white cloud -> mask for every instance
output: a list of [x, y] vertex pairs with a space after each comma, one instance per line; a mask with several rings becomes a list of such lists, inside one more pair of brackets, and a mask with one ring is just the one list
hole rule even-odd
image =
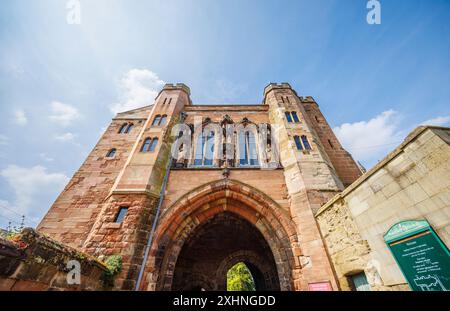
[[39, 157], [42, 159], [47, 162], [53, 162], [54, 160], [54, 158], [50, 157], [45, 153], [41, 153], [40, 152]]
[[29, 221], [38, 222], [53, 202], [49, 201], [48, 195], [57, 195], [67, 183], [69, 179], [64, 173], [48, 173], [46, 168], [42, 166], [35, 166], [30, 168], [14, 165], [10, 165], [0, 172], [0, 176], [6, 179], [7, 183], [11, 186], [15, 194], [15, 203], [10, 205], [8, 201], [1, 200], [2, 204], [7, 204], [8, 209], [13, 209], [15, 213], [26, 216]]
[[28, 122], [28, 120], [25, 113], [22, 109], [19, 109], [14, 112], [14, 122], [19, 125], [26, 125]]
[[421, 123], [423, 125], [431, 125], [440, 126], [444, 125], [448, 123], [450, 123], [450, 115], [448, 116], [438, 116], [438, 117], [427, 120]]
[[404, 134], [399, 128], [398, 123], [398, 114], [393, 110], [387, 110], [367, 121], [363, 121], [352, 123], [345, 123], [333, 129], [336, 135], [344, 147], [353, 155], [356, 160], [364, 162], [365, 165], [370, 166], [385, 156], [402, 141]]
[[69, 126], [74, 121], [80, 118], [81, 116], [78, 110], [74, 107], [70, 105], [62, 103], [58, 101], [53, 101], [51, 104], [52, 115], [50, 115], [49, 119], [56, 123], [63, 126]]
[[69, 142], [74, 141], [74, 140], [76, 136], [75, 134], [68, 132], [63, 134], [53, 136], [55, 137], [54, 138], [54, 139], [61, 142]]
[[3, 135], [0, 134], [0, 145], [8, 145], [9, 143], [9, 138], [7, 136]]
[[154, 72], [146, 69], [132, 69], [123, 76], [120, 82], [120, 87], [121, 91], [120, 100], [118, 103], [114, 103], [110, 108], [113, 113], [123, 112], [152, 104], [160, 89], [164, 86], [165, 82], [158, 77]]

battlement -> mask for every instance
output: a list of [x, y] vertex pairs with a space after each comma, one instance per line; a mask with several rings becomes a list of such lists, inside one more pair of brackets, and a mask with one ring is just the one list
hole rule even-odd
[[190, 95], [190, 88], [186, 85], [183, 83], [178, 83], [174, 84], [172, 83], [168, 83], [163, 87], [163, 91], [166, 90], [182, 90], [186, 92], [189, 97]]
[[312, 96], [308, 96], [302, 97], [304, 96], [301, 96], [299, 97], [303, 104], [304, 103], [314, 103], [318, 104], [316, 102]]
[[290, 84], [286, 82], [282, 82], [284, 83], [269, 83], [264, 89], [264, 98], [265, 98], [267, 94], [271, 91], [275, 89], [291, 89], [293, 90]]

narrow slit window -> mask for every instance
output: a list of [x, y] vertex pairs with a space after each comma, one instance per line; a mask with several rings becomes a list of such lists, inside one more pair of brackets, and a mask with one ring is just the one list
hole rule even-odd
[[119, 134], [121, 134], [125, 133], [126, 130], [128, 125], [129, 124], [125, 123], [120, 127]]
[[106, 157], [108, 158], [112, 158], [114, 157], [116, 153], [116, 149], [114, 148], [110, 150], [107, 152], [107, 153]]
[[292, 118], [290, 112], [285, 112], [286, 120], [287, 118], [288, 123], [292, 123]]
[[301, 138], [303, 145], [306, 150], [311, 150], [311, 147], [307, 138], [305, 135], [302, 135]]
[[154, 126], [159, 125], [161, 118], [160, 114], [159, 116], [158, 114], [154, 119], [153, 123], [151, 124]]
[[334, 149], [334, 147], [330, 139], [328, 139], [328, 142], [331, 148]]
[[126, 133], [130, 133], [134, 126], [134, 124], [132, 123], [130, 123], [127, 128], [125, 132]]
[[292, 115], [292, 117], [295, 123], [299, 123], [300, 122], [298, 116], [296, 112], [295, 111], [291, 113]]
[[150, 146], [152, 142], [151, 138], [146, 138], [142, 146], [141, 151], [142, 152], [148, 152], [150, 150]]
[[297, 150], [303, 150], [302, 143], [301, 145], [300, 137], [298, 136], [294, 136], [294, 140], [297, 148]]
[[117, 214], [114, 222], [117, 223], [122, 223], [124, 220], [128, 211], [128, 207], [121, 207], [119, 210], [119, 212]]

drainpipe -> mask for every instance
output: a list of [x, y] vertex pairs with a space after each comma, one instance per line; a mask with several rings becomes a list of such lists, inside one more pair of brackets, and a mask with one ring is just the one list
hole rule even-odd
[[[144, 254], [139, 273], [138, 279], [136, 284], [135, 291], [139, 291], [142, 280], [144, 273], [150, 249], [152, 244], [154, 233], [155, 233], [160, 214], [161, 207], [164, 200], [168, 179], [170, 174], [170, 170], [172, 166], [173, 160], [171, 153], [169, 150], [169, 161], [167, 166], [166, 171], [161, 190], [161, 194], [158, 202], [157, 209], [150, 234], [147, 242]], [[184, 122], [186, 116], [182, 111], [180, 119], [180, 123]]]

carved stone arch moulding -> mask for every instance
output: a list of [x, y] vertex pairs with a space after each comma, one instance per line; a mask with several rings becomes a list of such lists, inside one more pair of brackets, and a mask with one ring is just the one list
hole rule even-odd
[[178, 256], [184, 244], [198, 226], [214, 216], [224, 212], [233, 213], [247, 221], [259, 230], [269, 246], [275, 261], [281, 290], [293, 290], [296, 282], [301, 276], [301, 268], [299, 261], [295, 259], [301, 252], [294, 223], [291, 219], [288, 212], [284, 210], [272, 199], [260, 191], [250, 186], [235, 180], [223, 179], [206, 184], [191, 191], [175, 202], [163, 212], [156, 231], [146, 269], [146, 278], [142, 288], [161, 290], [170, 290], [174, 271]]

